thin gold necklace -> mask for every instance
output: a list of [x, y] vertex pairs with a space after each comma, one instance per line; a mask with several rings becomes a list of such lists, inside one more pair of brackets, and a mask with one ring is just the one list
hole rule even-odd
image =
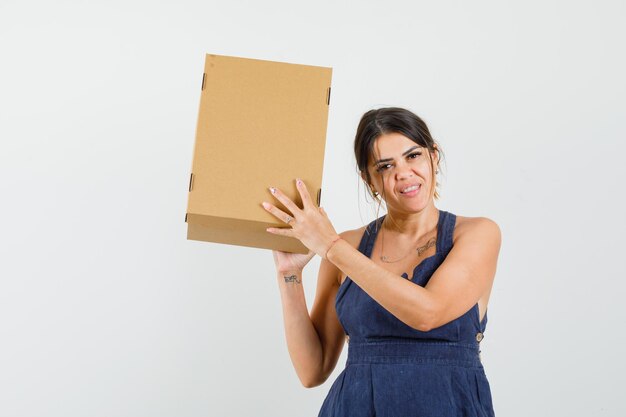
[[[383, 255], [384, 249], [384, 229], [381, 224], [382, 233], [381, 240], [381, 252], [380, 261], [387, 263], [395, 263], [400, 261], [404, 259], [410, 255], [414, 250], [409, 251], [406, 255], [396, 260], [392, 261], [386, 256]], [[436, 245], [437, 240], [438, 236], [429, 239], [427, 243], [423, 245], [416, 248], [416, 250], [419, 256], [429, 248]], [[439, 221], [435, 227], [437, 228]], [[441, 215], [439, 212], [439, 216]]]

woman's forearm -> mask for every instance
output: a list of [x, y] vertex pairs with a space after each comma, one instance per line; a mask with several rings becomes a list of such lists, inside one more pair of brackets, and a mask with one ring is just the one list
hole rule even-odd
[[435, 304], [425, 288], [418, 286], [396, 274], [381, 267], [341, 238], [330, 249], [327, 255], [330, 262], [334, 264], [348, 276], [363, 290], [394, 316], [408, 325], [416, 329], [426, 331], [430, 330], [429, 323], [433, 322], [433, 317], [435, 313]]
[[322, 374], [323, 353], [319, 336], [312, 322], [307, 308], [302, 281], [302, 271], [285, 273], [278, 272], [277, 276], [281, 297], [286, 340], [288, 349], [292, 363], [301, 382], [306, 387], [312, 387], [318, 385]]

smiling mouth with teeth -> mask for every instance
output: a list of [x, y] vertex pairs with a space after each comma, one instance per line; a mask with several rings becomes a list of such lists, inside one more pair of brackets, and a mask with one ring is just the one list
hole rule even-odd
[[408, 187], [400, 192], [403, 194], [408, 193], [419, 189], [421, 188], [421, 184], [418, 184], [420, 185]]

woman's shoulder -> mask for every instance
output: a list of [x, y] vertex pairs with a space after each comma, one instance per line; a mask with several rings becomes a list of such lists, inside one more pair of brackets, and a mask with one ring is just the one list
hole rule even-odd
[[344, 240], [351, 244], [354, 248], [358, 249], [359, 245], [367, 227], [367, 225], [358, 228], [344, 231], [339, 234]]
[[501, 233], [499, 225], [493, 220], [487, 217], [474, 217], [462, 216], [455, 214], [456, 218], [456, 222], [453, 237], [453, 242], [460, 236], [466, 234], [474, 234], [483, 236], [487, 234], [493, 235], [499, 238]]
[[[367, 225], [355, 229], [347, 230], [338, 234], [354, 248], [358, 250], [360, 243], [367, 228]], [[341, 270], [338, 270], [338, 285], [342, 284], [346, 276]]]

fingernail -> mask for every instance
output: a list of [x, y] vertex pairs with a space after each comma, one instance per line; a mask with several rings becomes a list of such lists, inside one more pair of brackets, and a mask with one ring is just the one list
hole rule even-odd
[[270, 207], [270, 205], [266, 202], [262, 202], [262, 206], [266, 209], [269, 209]]
[[297, 181], [296, 180], [298, 186], [302, 185], [302, 183], [301, 179], [298, 178]]
[[276, 190], [274, 187], [269, 187], [269, 191], [273, 194], [275, 194]]

